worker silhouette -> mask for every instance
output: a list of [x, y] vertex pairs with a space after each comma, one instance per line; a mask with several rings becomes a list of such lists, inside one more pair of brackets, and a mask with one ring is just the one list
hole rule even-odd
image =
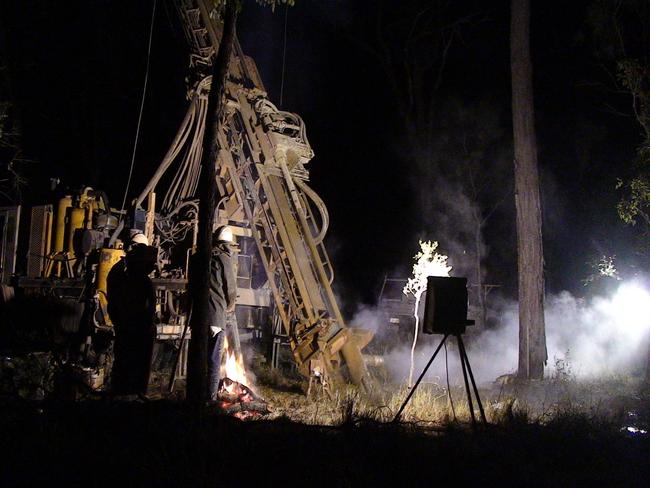
[[[231, 228], [227, 226], [220, 226], [213, 234], [212, 250], [210, 262], [208, 313], [210, 332], [208, 343], [208, 354], [209, 398], [215, 401], [219, 386], [221, 361], [223, 352], [226, 329], [233, 324], [233, 320], [227, 319], [234, 314], [237, 292], [236, 276], [234, 271], [233, 252], [230, 246], [234, 241]], [[190, 273], [199, 264], [194, 254]]]
[[153, 271], [156, 261], [156, 250], [148, 245], [148, 239], [140, 232], [132, 237], [131, 246], [124, 259], [114, 265], [107, 278], [108, 312], [114, 327], [115, 336], [111, 391], [115, 395], [145, 395], [148, 387], [153, 346], [156, 334], [156, 328], [154, 324], [155, 302], [155, 294], [151, 280], [148, 275]]

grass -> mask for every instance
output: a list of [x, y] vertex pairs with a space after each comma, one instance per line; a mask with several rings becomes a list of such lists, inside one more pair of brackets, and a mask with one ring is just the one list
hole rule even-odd
[[630, 438], [585, 416], [561, 414], [543, 424], [520, 416], [513, 410], [495, 425], [474, 432], [461, 424], [451, 422], [427, 425], [410, 423], [392, 424], [361, 416], [362, 403], [351, 403], [352, 394], [332, 401], [339, 402], [339, 425], [311, 425], [292, 421], [285, 416], [254, 422], [243, 422], [209, 413], [201, 416], [191, 415], [180, 403], [163, 400], [146, 403], [113, 403], [100, 400], [71, 403], [17, 404], [0, 403], [0, 429], [5, 449], [0, 470], [0, 486], [51, 486], [53, 479], [65, 486], [256, 486], [376, 486], [397, 485], [424, 486], [466, 483], [487, 485], [556, 486], [588, 484], [644, 487], [650, 473], [647, 461], [650, 451], [648, 436]]
[[[474, 431], [468, 427], [469, 412], [462, 387], [452, 386], [455, 418], [444, 385], [425, 383], [416, 392], [399, 425], [390, 422], [408, 392], [404, 386], [382, 384], [363, 394], [351, 386], [337, 390], [330, 398], [317, 388], [311, 398], [305, 398], [306, 383], [271, 373], [257, 372], [257, 390], [274, 408], [273, 414], [257, 422], [242, 422], [207, 411], [197, 416], [188, 411], [176, 396], [146, 403], [112, 402], [97, 397], [77, 402], [50, 401], [30, 402], [0, 397], [0, 433], [5, 453], [0, 464], [0, 486], [52, 486], [52, 479], [65, 486], [266, 486], [384, 486], [388, 484], [419, 486], [458, 484], [541, 486], [587, 485], [645, 486], [650, 476], [650, 435], [631, 435], [621, 429], [631, 423], [647, 430], [649, 401], [637, 380], [615, 377], [583, 383], [567, 377], [543, 382], [496, 384], [480, 390], [490, 425]], [[166, 380], [155, 378], [160, 392]]]
[[[650, 395], [642, 389], [642, 382], [626, 377], [611, 377], [599, 380], [579, 381], [564, 376], [539, 382], [516, 382], [488, 385], [481, 388], [480, 392], [488, 422], [495, 424], [510, 422], [533, 423], [544, 425], [556, 418], [564, 416], [582, 416], [594, 422], [607, 422], [622, 426], [633, 416], [636, 423], [647, 428], [650, 418]], [[292, 421], [312, 425], [336, 425], [356, 419], [370, 420], [383, 423], [392, 421], [409, 391], [405, 385], [377, 384], [370, 392], [362, 393], [356, 388], [349, 386], [337, 390], [331, 398], [317, 390], [310, 399], [305, 398], [306, 384], [298, 380], [292, 382], [283, 377], [280, 387], [263, 374], [257, 376], [260, 384], [256, 389], [275, 407], [271, 418], [286, 418]], [[451, 385], [451, 402], [445, 385], [424, 382], [416, 391], [401, 417], [402, 422], [423, 426], [438, 426], [454, 422], [470, 422], [470, 415], [464, 387]], [[474, 402], [475, 414], [479, 419], [478, 407]]]

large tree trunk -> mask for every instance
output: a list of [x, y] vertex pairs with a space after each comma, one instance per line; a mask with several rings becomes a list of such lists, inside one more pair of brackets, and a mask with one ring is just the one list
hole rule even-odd
[[518, 371], [520, 377], [531, 379], [541, 379], [547, 357], [545, 336], [544, 305], [543, 256], [541, 225], [541, 211], [537, 162], [537, 150], [534, 123], [532, 76], [532, 69], [529, 46], [530, 0], [511, 0], [511, 56], [512, 102], [514, 140], [515, 196], [517, 215], [518, 266], [519, 284], [519, 358]]
[[212, 247], [212, 236], [214, 217], [218, 193], [216, 185], [216, 167], [219, 149], [217, 137], [221, 119], [223, 102], [222, 95], [235, 38], [237, 13], [235, 0], [228, 0], [225, 9], [223, 34], [212, 69], [212, 81], [208, 99], [207, 117], [202, 146], [201, 173], [199, 187], [199, 215], [196, 257], [197, 261], [196, 272], [189, 276], [193, 307], [191, 321], [192, 336], [189, 347], [187, 387], [187, 400], [192, 403], [200, 404], [208, 399], [207, 349], [209, 325], [208, 313], [210, 260]]

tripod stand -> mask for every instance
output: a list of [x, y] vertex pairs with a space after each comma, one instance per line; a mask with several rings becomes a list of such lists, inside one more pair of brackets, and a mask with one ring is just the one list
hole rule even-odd
[[406, 406], [428, 370], [435, 358], [450, 335], [455, 336], [458, 344], [459, 353], [468, 403], [470, 413], [473, 427], [476, 427], [476, 420], [474, 411], [471, 390], [470, 392], [469, 380], [471, 380], [472, 385], [481, 416], [482, 423], [487, 424], [486, 418], [471, 368], [465, 347], [460, 333], [445, 333], [443, 338], [403, 403], [392, 422], [397, 422]]

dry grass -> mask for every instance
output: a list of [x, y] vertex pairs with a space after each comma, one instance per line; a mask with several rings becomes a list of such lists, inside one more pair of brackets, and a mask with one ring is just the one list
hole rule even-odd
[[[640, 425], [647, 425], [650, 414], [650, 396], [642, 390], [640, 381], [631, 378], [611, 377], [605, 379], [585, 381], [564, 378], [535, 382], [496, 384], [481, 388], [480, 393], [488, 422], [495, 425], [524, 424], [548, 425], [561, 419], [587, 419], [594, 424], [624, 425], [631, 418]], [[376, 384], [368, 393], [351, 386], [340, 387], [329, 396], [317, 388], [308, 399], [305, 395], [307, 383], [298, 379], [289, 380], [276, 374], [275, 378], [261, 373], [257, 390], [273, 407], [272, 419], [284, 418], [301, 424], [330, 426], [367, 421], [385, 423], [392, 421], [408, 393], [406, 385]], [[445, 385], [434, 383], [422, 383], [401, 415], [401, 423], [424, 427], [438, 427], [470, 422], [470, 413], [464, 389], [459, 385], [451, 387], [451, 401]], [[478, 405], [474, 402], [475, 416], [479, 419]]]
[[[380, 385], [363, 394], [351, 386], [339, 389], [330, 398], [317, 389], [311, 399], [305, 396], [306, 383], [298, 379], [291, 380], [276, 374], [259, 375], [256, 390], [275, 407], [272, 415], [257, 422], [244, 422], [208, 411], [198, 415], [178, 401], [114, 402], [103, 399], [32, 404], [0, 401], [0, 435], [6, 440], [8, 453], [0, 469], [0, 486], [50, 486], [52, 478], [69, 487], [85, 484], [115, 486], [230, 486], [305, 483], [310, 486], [399, 486], [407, 481], [410, 486], [469, 484], [533, 486], [646, 486], [650, 471], [650, 437], [628, 435], [607, 411], [629, 412], [631, 407], [647, 405], [647, 396], [637, 398], [634, 381], [576, 382], [498, 385], [481, 391], [491, 427], [474, 431], [467, 428], [468, 413], [463, 388], [452, 387], [457, 422], [455, 422], [445, 387], [432, 383], [420, 386], [399, 425], [390, 423], [407, 392], [405, 386]], [[619, 405], [604, 410], [601, 405]]]
[[[340, 388], [333, 392], [331, 398], [322, 392], [318, 392], [308, 399], [304, 393], [283, 391], [267, 386], [258, 386], [258, 391], [273, 407], [271, 418], [286, 418], [296, 422], [312, 425], [339, 425], [347, 422], [370, 421], [385, 423], [393, 420], [409, 391], [407, 387], [403, 385], [398, 387], [379, 387], [367, 393], [359, 391], [356, 387], [348, 386]], [[470, 420], [470, 413], [463, 391], [459, 389], [452, 393], [454, 399], [453, 408], [445, 389], [435, 384], [428, 384], [419, 386], [401, 416], [401, 422], [424, 426], [434, 426], [456, 421], [465, 422]], [[495, 410], [486, 405], [486, 414], [491, 421], [495, 416]], [[478, 409], [475, 403], [475, 407], [478, 417]]]

